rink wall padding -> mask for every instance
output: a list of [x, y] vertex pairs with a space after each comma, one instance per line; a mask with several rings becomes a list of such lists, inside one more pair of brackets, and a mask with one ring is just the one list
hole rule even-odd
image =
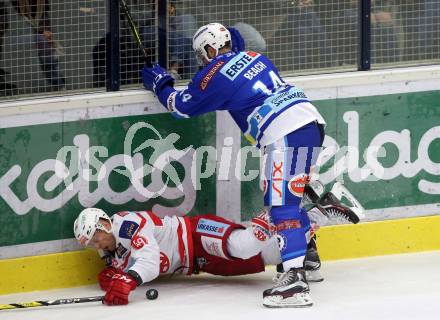
[[[408, 253], [426, 251], [440, 250], [440, 216], [423, 217], [362, 223], [355, 225], [343, 225], [323, 227], [318, 232], [318, 249], [323, 261], [358, 258], [383, 255]], [[95, 251], [88, 250], [13, 259], [0, 260], [0, 274], [8, 275], [0, 278], [0, 294], [4, 294], [69, 287], [93, 284], [97, 282], [97, 275], [104, 265]], [[322, 269], [325, 275], [325, 262]]]

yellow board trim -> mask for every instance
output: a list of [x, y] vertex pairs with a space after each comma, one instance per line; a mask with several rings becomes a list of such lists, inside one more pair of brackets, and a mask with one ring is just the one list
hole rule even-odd
[[[343, 225], [324, 227], [318, 231], [318, 242], [319, 252], [322, 260], [333, 260], [424, 251], [440, 250], [440, 216], [425, 217], [362, 223], [355, 225]], [[96, 252], [92, 250], [82, 250], [73, 252], [0, 260], [0, 274], [8, 275], [0, 278], [0, 294], [6, 294], [78, 286], [92, 284], [97, 282], [97, 275], [104, 265]]]
[[323, 227], [317, 232], [319, 253], [322, 260], [333, 260], [385, 255], [437, 250], [440, 250], [440, 216], [430, 216], [428, 217], [409, 218], [403, 219], [362, 223], [355, 225], [343, 225]]
[[90, 250], [77, 251], [37, 256], [31, 256], [20, 258], [0, 260], [0, 274], [5, 275], [0, 278], [0, 294], [5, 294], [70, 287], [92, 284], [97, 282], [97, 275], [104, 265], [96, 251]]

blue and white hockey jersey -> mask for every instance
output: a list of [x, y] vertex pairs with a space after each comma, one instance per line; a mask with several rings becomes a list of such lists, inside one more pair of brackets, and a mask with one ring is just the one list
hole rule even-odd
[[248, 51], [239, 53], [229, 52], [215, 57], [210, 63], [197, 73], [186, 89], [178, 91], [171, 87], [166, 87], [159, 95], [159, 99], [176, 117], [186, 118], [217, 110], [227, 110], [250, 142], [258, 147], [268, 145], [314, 120], [325, 125], [325, 121], [301, 89], [287, 84], [282, 79], [273, 63], [263, 55], [255, 52]]

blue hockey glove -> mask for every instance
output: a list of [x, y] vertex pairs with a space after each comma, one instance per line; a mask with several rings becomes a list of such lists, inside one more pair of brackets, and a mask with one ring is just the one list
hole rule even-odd
[[245, 42], [239, 31], [235, 28], [231, 27], [226, 28], [228, 29], [231, 35], [232, 51], [236, 53], [240, 52], [245, 50]]
[[158, 63], [151, 68], [145, 66], [142, 70], [142, 78], [145, 89], [153, 91], [157, 96], [165, 86], [174, 86], [174, 81], [173, 77], [168, 74], [165, 69], [163, 69]]

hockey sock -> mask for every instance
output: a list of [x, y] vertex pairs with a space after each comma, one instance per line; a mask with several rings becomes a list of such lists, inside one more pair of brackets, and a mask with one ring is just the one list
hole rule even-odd
[[304, 229], [307, 243], [309, 243], [311, 238], [310, 232], [311, 226], [311, 222], [307, 212], [304, 208], [301, 208], [300, 211], [300, 220], [301, 224]]
[[302, 268], [307, 247], [307, 243], [305, 234], [310, 227], [309, 224], [305, 226], [302, 225], [302, 214], [298, 205], [289, 205], [285, 206], [275, 206], [271, 208], [271, 216], [278, 234], [276, 235], [283, 264], [285, 270], [289, 270], [291, 268]]

